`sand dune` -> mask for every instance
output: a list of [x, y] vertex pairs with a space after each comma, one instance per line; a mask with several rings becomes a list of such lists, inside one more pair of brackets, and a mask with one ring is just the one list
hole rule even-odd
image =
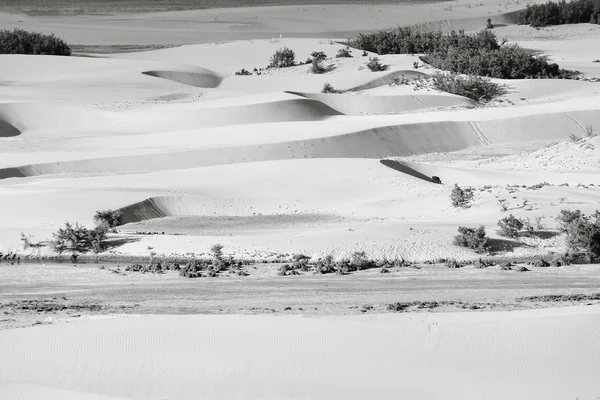
[[447, 107], [455, 107], [472, 105], [474, 102], [463, 97], [451, 95], [422, 94], [387, 96], [368, 96], [333, 94], [305, 93], [299, 93], [289, 92], [297, 95], [319, 101], [337, 110], [346, 115], [387, 114], [391, 114]]
[[64, 393], [66, 399], [75, 399], [78, 391], [96, 399], [95, 395], [113, 396], [117, 398], [250, 399], [280, 398], [347, 399], [447, 398], [532, 399], [593, 398], [599, 392], [600, 350], [596, 338], [600, 323], [599, 306], [581, 307], [517, 312], [399, 315], [325, 318], [237, 316], [144, 316], [125, 319], [97, 320], [0, 332], [0, 350], [6, 362], [0, 364], [0, 384], [9, 388], [9, 399], [20, 399], [35, 391], [36, 385], [47, 386], [55, 393]]
[[[379, 159], [397, 156], [406, 156], [436, 152], [458, 151], [468, 147], [519, 141], [537, 141], [566, 140], [571, 133], [581, 131], [581, 127], [593, 122], [597, 117], [600, 111], [588, 110], [563, 113], [533, 115], [495, 120], [406, 123], [401, 125], [379, 126], [369, 129], [314, 138], [235, 146], [235, 142], [227, 145], [184, 151], [35, 164], [18, 166], [14, 169], [1, 169], [0, 174], [5, 177], [71, 173], [139, 172], [201, 167], [205, 166], [301, 158], [374, 158]], [[315, 119], [334, 114], [334, 110], [320, 102], [307, 100], [257, 104], [251, 106], [207, 109], [189, 114], [178, 113], [154, 115], [144, 111], [139, 124], [133, 124], [131, 129], [157, 130], [175, 120], [182, 126], [186, 117], [191, 125], [201, 121], [206, 125], [221, 123], [229, 124], [258, 122], [262, 119], [268, 118], [284, 120]], [[269, 110], [262, 114], [255, 110], [264, 110], [263, 105]], [[235, 110], [235, 115], [230, 117], [231, 110]]]
[[0, 137], [10, 137], [17, 136], [21, 134], [20, 130], [15, 127], [7, 122], [4, 121], [0, 119]]

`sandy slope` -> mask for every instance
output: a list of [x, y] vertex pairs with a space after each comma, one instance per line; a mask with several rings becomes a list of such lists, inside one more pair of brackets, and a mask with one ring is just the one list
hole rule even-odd
[[299, 398], [320, 399], [406, 398], [419, 399], [446, 398], [532, 399], [596, 398], [599, 390], [600, 352], [595, 333], [600, 327], [600, 309], [596, 306], [503, 313], [476, 313], [323, 318], [236, 316], [147, 316], [124, 319], [100, 320], [0, 332], [0, 350], [5, 361], [0, 366], [0, 388], [7, 399], [40, 398], [39, 393], [64, 399], [128, 398], [229, 399]]

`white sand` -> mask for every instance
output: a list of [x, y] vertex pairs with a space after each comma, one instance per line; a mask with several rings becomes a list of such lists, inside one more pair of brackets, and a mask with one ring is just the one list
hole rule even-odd
[[103, 399], [99, 395], [122, 399], [233, 399], [274, 399], [293, 398], [316, 399], [398, 399], [468, 399], [475, 398], [498, 399], [594, 399], [600, 391], [600, 348], [596, 334], [600, 328], [600, 307], [580, 307], [516, 312], [383, 315], [327, 318], [236, 316], [145, 316], [122, 319], [104, 319], [0, 332], [0, 391], [3, 399]]

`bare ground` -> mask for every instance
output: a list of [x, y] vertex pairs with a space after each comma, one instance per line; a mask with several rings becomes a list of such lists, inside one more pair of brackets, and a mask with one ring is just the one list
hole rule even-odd
[[110, 315], [149, 314], [298, 314], [313, 316], [397, 312], [423, 312], [511, 310], [600, 303], [600, 265], [580, 265], [558, 268], [538, 268], [530, 266], [528, 272], [503, 271], [499, 267], [448, 269], [441, 265], [423, 265], [418, 268], [392, 268], [388, 274], [380, 274], [378, 270], [361, 271], [345, 276], [329, 275], [317, 276], [307, 273], [299, 276], [275, 277], [278, 264], [265, 264], [245, 267], [251, 276], [190, 279], [182, 278], [172, 271], [160, 275], [125, 272], [123, 267], [110, 266], [100, 269], [98, 265], [75, 266], [66, 264], [53, 265], [23, 264], [0, 266], [0, 329]]

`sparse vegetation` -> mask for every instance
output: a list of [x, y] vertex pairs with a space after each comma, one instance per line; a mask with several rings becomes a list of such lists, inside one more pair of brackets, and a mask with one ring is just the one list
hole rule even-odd
[[454, 237], [453, 243], [458, 246], [467, 248], [475, 250], [477, 252], [485, 252], [489, 244], [489, 240], [487, 236], [486, 237], [485, 227], [482, 225], [477, 228], [475, 228], [460, 226], [458, 229], [459, 234]]
[[31, 32], [20, 29], [11, 30], [0, 30], [0, 54], [16, 54], [39, 55], [48, 55], [67, 56], [71, 55], [71, 49], [63, 40], [53, 35], [49, 35]]
[[[241, 76], [245, 76], [252, 75], [252, 73], [247, 70], [243, 68], [239, 71], [235, 72], [235, 75]], [[255, 69], [256, 71], [256, 68]]]
[[321, 92], [324, 93], [340, 93], [338, 90], [334, 89], [332, 85], [328, 83], [325, 83]]
[[519, 218], [515, 218], [511, 213], [510, 215], [498, 221], [499, 231], [498, 229], [498, 234], [502, 236], [510, 238], [514, 238], [518, 237], [521, 230], [523, 229], [524, 225], [523, 221]]
[[469, 208], [474, 196], [473, 189], [469, 187], [465, 188], [461, 188], [458, 184], [455, 184], [453, 188], [450, 196], [451, 202], [454, 207], [461, 208]]
[[380, 63], [379, 58], [375, 57], [371, 58], [369, 58], [369, 62], [366, 64], [367, 68], [373, 72], [378, 72], [387, 70], [388, 66]]
[[432, 87], [437, 90], [469, 98], [478, 102], [486, 102], [491, 100], [506, 93], [504, 86], [493, 82], [488, 78], [472, 75], [465, 76], [454, 73], [446, 73], [437, 71], [431, 77]]
[[463, 31], [444, 34], [440, 31], [432, 32], [424, 32], [414, 27], [399, 27], [395, 29], [368, 34], [360, 34], [350, 42], [357, 48], [381, 54], [425, 54], [422, 60], [437, 68], [455, 73], [505, 79], [548, 78], [569, 78], [577, 73], [560, 69], [557, 64], [548, 62], [546, 57], [536, 55], [531, 51], [522, 48], [517, 45], [504, 42], [499, 43], [493, 31], [485, 29], [475, 34], [467, 34]]
[[123, 213], [118, 210], [104, 210], [96, 212], [93, 218], [96, 226], [99, 226], [109, 228], [114, 228], [123, 224]]
[[269, 67], [274, 68], [281, 68], [290, 67], [295, 65], [295, 55], [294, 51], [286, 47], [285, 47], [276, 51], [273, 55], [270, 61]]
[[600, 24], [600, 0], [573, 0], [569, 2], [563, 0], [557, 2], [553, 1], [537, 4], [528, 4], [526, 9], [521, 12], [519, 16], [519, 20], [520, 24], [528, 24], [533, 27], [539, 27], [552, 25], [571, 24], [583, 23]]

